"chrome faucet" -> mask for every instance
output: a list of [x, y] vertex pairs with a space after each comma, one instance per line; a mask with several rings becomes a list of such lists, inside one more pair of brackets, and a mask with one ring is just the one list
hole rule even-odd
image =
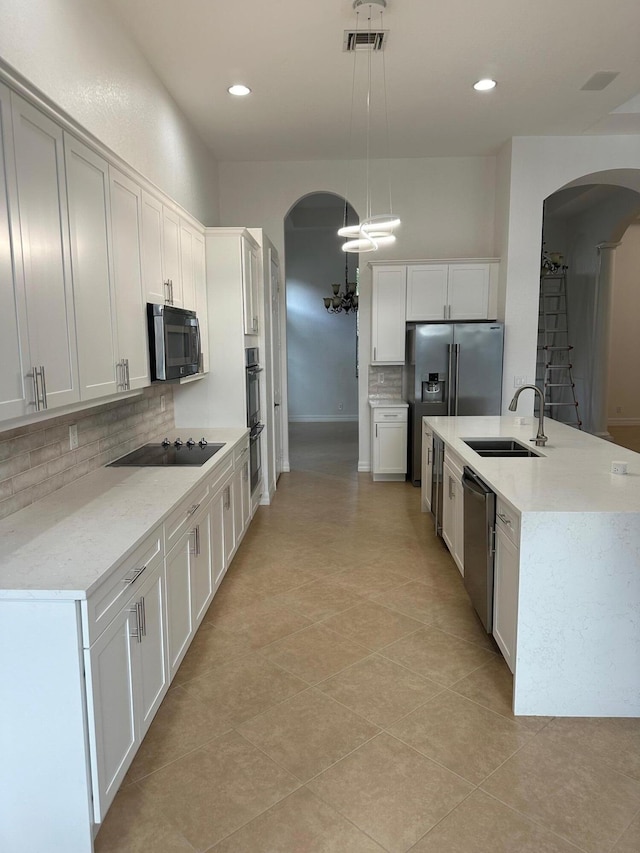
[[536, 446], [544, 446], [548, 440], [543, 431], [544, 423], [544, 397], [541, 390], [536, 385], [523, 385], [517, 389], [509, 405], [509, 411], [515, 412], [517, 408], [517, 402], [521, 392], [528, 388], [532, 390], [539, 396], [539, 405], [538, 428], [536, 436], [534, 440]]

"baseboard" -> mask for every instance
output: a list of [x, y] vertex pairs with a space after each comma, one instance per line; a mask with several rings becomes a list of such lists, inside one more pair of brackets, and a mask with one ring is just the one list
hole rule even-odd
[[283, 464], [281, 469], [281, 473], [290, 473], [291, 470], [288, 462]]
[[359, 461], [357, 470], [361, 473], [368, 473], [371, 471], [371, 467], [369, 462], [367, 462]]
[[613, 418], [608, 420], [608, 426], [640, 426], [640, 419], [636, 418]]
[[337, 422], [358, 422], [358, 415], [344, 415], [342, 416], [301, 416], [297, 417], [293, 416], [289, 416], [289, 423], [314, 423]]

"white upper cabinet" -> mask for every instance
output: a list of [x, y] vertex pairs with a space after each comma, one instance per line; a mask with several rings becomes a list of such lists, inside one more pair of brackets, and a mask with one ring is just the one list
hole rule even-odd
[[116, 373], [117, 349], [115, 318], [115, 301], [110, 272], [110, 251], [108, 231], [110, 205], [108, 164], [94, 152], [72, 136], [65, 133], [65, 146], [73, 283], [76, 319], [81, 398], [88, 399], [110, 395], [117, 391]]
[[113, 282], [115, 295], [118, 350], [118, 386], [124, 390], [137, 389], [150, 384], [147, 338], [146, 302], [143, 289], [141, 267], [141, 228], [142, 192], [138, 185], [110, 165], [109, 169], [110, 185]]
[[180, 220], [177, 214], [163, 206], [162, 211], [162, 247], [163, 275], [165, 283], [168, 287], [169, 294], [168, 303], [173, 306], [183, 307], [180, 259]]
[[259, 331], [258, 304], [258, 255], [256, 247], [243, 236], [241, 240], [242, 266], [242, 275], [244, 318], [244, 331], [246, 335], [256, 335]]
[[78, 369], [70, 256], [63, 137], [61, 128], [13, 92], [11, 96], [17, 190], [17, 208], [15, 212], [22, 254], [22, 263], [16, 266], [16, 274], [22, 276], [26, 300], [29, 348], [29, 373], [34, 386], [38, 386], [38, 402], [28, 408], [30, 412], [78, 402], [79, 398]]
[[491, 264], [461, 264], [459, 265], [450, 265], [448, 277], [448, 292], [449, 320], [472, 320], [495, 319], [489, 317], [489, 297]]
[[180, 221], [180, 228], [179, 232], [180, 242], [180, 269], [182, 300], [182, 306], [187, 309], [192, 310], [196, 309], [195, 281], [194, 276], [194, 230], [184, 221]]
[[[15, 198], [15, 175], [13, 171], [13, 146], [11, 130], [11, 108], [9, 90], [0, 84], [0, 283], [0, 365], [0, 420], [18, 417], [34, 409], [33, 381], [27, 378], [30, 368], [28, 340], [21, 341], [21, 333], [27, 337], [26, 309], [22, 277], [14, 273], [14, 258], [20, 258], [19, 245], [13, 247], [7, 199], [10, 193]], [[16, 237], [19, 243], [19, 230], [16, 228]]]
[[445, 315], [448, 296], [448, 265], [443, 264], [408, 266], [407, 271], [407, 292], [406, 321], [434, 321], [446, 319]]
[[495, 319], [496, 312], [497, 275], [498, 262], [486, 262], [452, 261], [447, 263], [417, 264], [407, 264], [407, 289], [406, 320], [427, 322], [434, 321]]
[[147, 302], [157, 304], [164, 304], [167, 300], [170, 291], [163, 277], [162, 246], [162, 203], [143, 189], [142, 194], [141, 235], [142, 239], [142, 269], [144, 293]]
[[405, 364], [405, 313], [406, 291], [406, 266], [402, 265], [373, 267], [372, 294], [372, 344], [371, 357], [372, 363], [393, 364]]

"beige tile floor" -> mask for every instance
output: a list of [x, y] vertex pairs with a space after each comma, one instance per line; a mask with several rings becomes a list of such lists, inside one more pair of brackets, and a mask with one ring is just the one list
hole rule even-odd
[[96, 853], [381, 853], [637, 853], [640, 849], [640, 720], [514, 718], [510, 709], [512, 678], [496, 648], [478, 625], [455, 566], [419, 508], [418, 491], [408, 484], [374, 484], [366, 474], [357, 474], [354, 425], [304, 425], [292, 426], [292, 473], [281, 476], [273, 505], [260, 508], [97, 837]]

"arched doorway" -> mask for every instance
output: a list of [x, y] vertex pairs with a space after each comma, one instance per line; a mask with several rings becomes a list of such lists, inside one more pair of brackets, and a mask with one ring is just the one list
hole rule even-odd
[[[315, 192], [297, 200], [285, 218], [287, 373], [289, 427], [289, 457], [291, 470], [309, 467], [329, 473], [353, 474], [357, 473], [358, 445], [358, 339], [357, 313], [342, 310], [334, 313], [325, 308], [324, 299], [332, 296], [332, 285], [356, 281], [358, 256], [342, 252], [337, 230], [343, 223], [345, 215], [345, 199], [333, 193]], [[347, 203], [347, 217], [350, 224], [358, 222], [357, 213]]]
[[[621, 373], [621, 362], [635, 352], [637, 333], [621, 322], [629, 311], [636, 315], [639, 290], [626, 282], [634, 274], [627, 263], [627, 273], [616, 278], [615, 256], [624, 234], [640, 213], [640, 192], [629, 187], [608, 183], [606, 175], [586, 176], [554, 193], [545, 200], [542, 238], [547, 251], [561, 253], [567, 269], [565, 279], [567, 316], [558, 318], [559, 325], [568, 319], [568, 334], [546, 342], [570, 342], [573, 347], [570, 356], [580, 419], [585, 430], [609, 439], [608, 427], [612, 407], [622, 409], [622, 404], [609, 400], [610, 391], [623, 390], [628, 405], [630, 396], [628, 387], [629, 373]], [[566, 388], [548, 389], [548, 397], [555, 393], [556, 409], [551, 409], [551, 415], [575, 425], [577, 418], [571, 404], [571, 394]], [[620, 349], [628, 355], [611, 356]], [[567, 380], [566, 374], [560, 373], [556, 379]], [[636, 394], [640, 413], [640, 388]], [[624, 293], [624, 307], [619, 303]]]

